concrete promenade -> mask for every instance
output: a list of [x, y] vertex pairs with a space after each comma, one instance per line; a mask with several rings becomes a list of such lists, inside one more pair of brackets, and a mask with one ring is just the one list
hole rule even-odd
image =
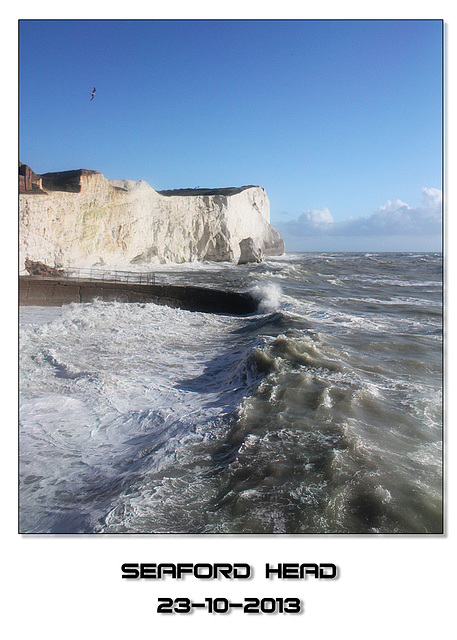
[[253, 313], [257, 310], [258, 303], [250, 294], [224, 291], [201, 287], [160, 284], [144, 284], [121, 282], [106, 282], [102, 281], [52, 277], [32, 276], [19, 276], [19, 305], [52, 306], [59, 306], [73, 302], [87, 303], [97, 299], [108, 301], [152, 303], [194, 311], [232, 315], [245, 315]]

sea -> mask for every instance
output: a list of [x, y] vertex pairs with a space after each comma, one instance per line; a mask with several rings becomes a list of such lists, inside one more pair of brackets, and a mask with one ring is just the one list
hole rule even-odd
[[254, 315], [238, 316], [194, 312], [147, 303], [106, 302], [74, 303], [58, 307], [21, 307], [19, 314], [19, 528], [21, 533], [162, 534], [437, 534], [443, 532], [443, 266], [441, 253], [294, 253], [243, 266], [224, 263], [200, 263], [154, 266], [156, 281], [251, 292], [260, 303]]

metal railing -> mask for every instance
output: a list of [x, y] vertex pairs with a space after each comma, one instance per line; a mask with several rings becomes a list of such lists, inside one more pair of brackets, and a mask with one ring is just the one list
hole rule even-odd
[[101, 282], [120, 283], [145, 284], [155, 284], [155, 272], [144, 272], [122, 271], [105, 269], [85, 268], [79, 268], [75, 269], [71, 268], [64, 271], [62, 277], [70, 279], [81, 280], [88, 280]]

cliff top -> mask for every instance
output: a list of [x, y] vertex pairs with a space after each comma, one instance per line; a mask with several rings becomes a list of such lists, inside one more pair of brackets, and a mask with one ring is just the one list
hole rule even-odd
[[[40, 186], [47, 191], [55, 191], [80, 192], [81, 188], [81, 177], [93, 175], [101, 175], [99, 171], [83, 169], [68, 170], [56, 172], [50, 172], [39, 175], [36, 175], [27, 167], [31, 176], [40, 180]], [[163, 196], [232, 196], [251, 188], [258, 188], [258, 185], [246, 185], [239, 187], [207, 188], [185, 188], [156, 191]], [[115, 181], [111, 180], [110, 182], [116, 188], [122, 188], [118, 183], [125, 182], [125, 183], [134, 181]], [[21, 165], [19, 171], [25, 172], [24, 168], [27, 165]]]
[[42, 174], [41, 175], [42, 178], [73, 178], [78, 177], [84, 175], [88, 175], [97, 174], [100, 173], [94, 170], [80, 169], [76, 169], [74, 170], [68, 170], [56, 172], [50, 172]]
[[237, 187], [213, 188], [190, 188], [158, 191], [158, 193], [164, 196], [208, 196], [219, 195], [228, 196], [235, 195], [249, 188], [256, 188], [258, 185], [245, 185], [247, 186]]

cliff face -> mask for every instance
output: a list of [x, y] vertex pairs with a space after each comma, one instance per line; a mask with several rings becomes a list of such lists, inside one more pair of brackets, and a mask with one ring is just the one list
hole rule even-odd
[[258, 186], [237, 189], [203, 190], [158, 193], [143, 181], [107, 181], [101, 173], [85, 171], [69, 172], [67, 181], [64, 173], [42, 175], [42, 193], [20, 193], [19, 200], [20, 269], [24, 270], [25, 259], [40, 261], [55, 268], [101, 264], [126, 265], [130, 263], [153, 263], [199, 261], [238, 261], [240, 257], [240, 241], [252, 237], [252, 247], [266, 255], [281, 255], [284, 251], [284, 244], [279, 235], [269, 224], [269, 202], [264, 190]]

